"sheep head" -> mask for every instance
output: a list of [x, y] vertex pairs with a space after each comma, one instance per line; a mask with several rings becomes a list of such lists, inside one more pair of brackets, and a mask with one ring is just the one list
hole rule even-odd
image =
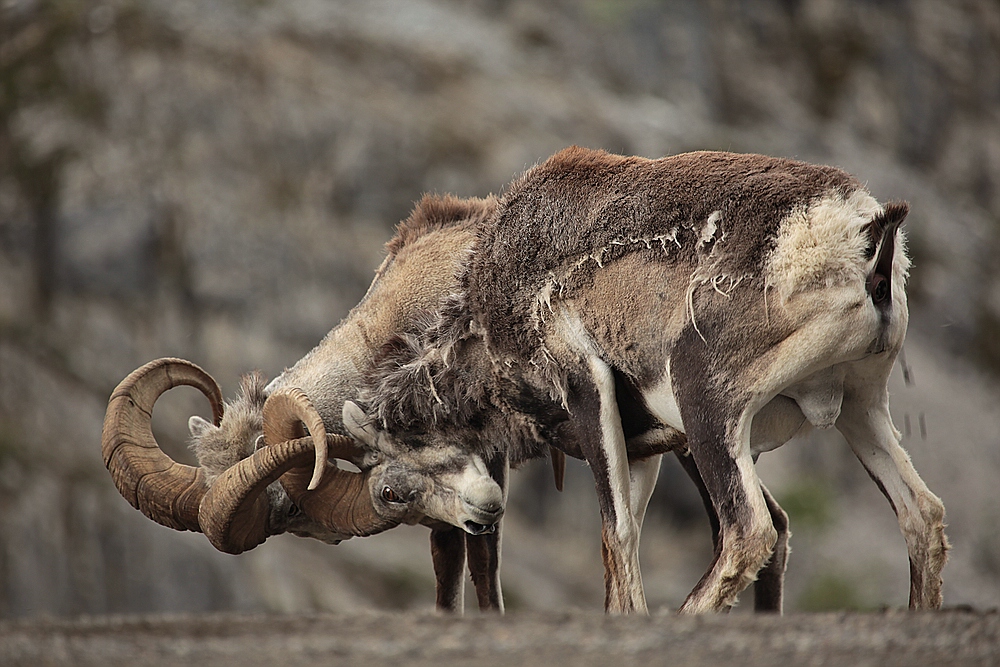
[[435, 528], [444, 524], [458, 527], [473, 535], [493, 532], [504, 512], [504, 491], [492, 476], [483, 457], [462, 446], [438, 440], [426, 446], [415, 446], [412, 440], [398, 439], [377, 428], [371, 418], [354, 402], [346, 401], [343, 412], [345, 428], [367, 449], [368, 490], [374, 510], [384, 519], [408, 524], [421, 523]]
[[[470, 346], [479, 353], [484, 349], [475, 343], [462, 303], [456, 301], [432, 318], [415, 323], [421, 334], [406, 333], [395, 336], [380, 349], [361, 395], [366, 408], [347, 400], [341, 417], [345, 428], [368, 452], [363, 467], [371, 472], [368, 482], [372, 503], [381, 516], [402, 522], [432, 525], [449, 524], [475, 534], [493, 531], [503, 512], [504, 492], [497, 480], [500, 472], [489, 467], [507, 453], [508, 423], [496, 424], [483, 420], [490, 398], [483, 392], [484, 380], [492, 371], [487, 356], [465, 354]], [[467, 372], [458, 375], [451, 358], [460, 352], [466, 360], [474, 359], [476, 363], [462, 369]]]

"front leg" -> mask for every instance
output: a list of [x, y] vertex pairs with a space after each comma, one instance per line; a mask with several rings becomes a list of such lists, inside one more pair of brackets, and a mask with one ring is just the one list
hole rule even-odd
[[646, 608], [638, 559], [639, 527], [631, 503], [630, 471], [622, 426], [615, 395], [615, 383], [611, 368], [596, 356], [589, 356], [588, 361], [589, 377], [574, 382], [568, 397], [568, 406], [573, 419], [574, 433], [594, 476], [602, 521], [602, 553], [605, 569], [605, 610], [610, 613], [646, 612]]
[[[500, 578], [502, 531], [502, 520], [497, 523], [495, 533], [476, 536], [466, 535], [469, 568], [477, 595], [480, 610], [504, 613], [504, 606]], [[490, 475], [501, 486], [505, 507], [507, 499], [509, 471], [509, 460], [505, 453], [493, 458], [487, 465]]]
[[466, 532], [459, 528], [431, 529], [431, 553], [436, 581], [436, 607], [438, 611], [462, 614], [464, 610], [464, 573], [466, 557]]
[[476, 593], [479, 607], [481, 611], [496, 611], [502, 614], [504, 610], [503, 599], [499, 576], [502, 521], [497, 524], [495, 533], [476, 536], [466, 534], [466, 540], [468, 555], [468, 563]]

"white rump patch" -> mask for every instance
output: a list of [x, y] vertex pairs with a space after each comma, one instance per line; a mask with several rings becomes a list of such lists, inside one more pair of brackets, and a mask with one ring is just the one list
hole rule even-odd
[[776, 289], [782, 303], [798, 292], [864, 281], [867, 263], [864, 254], [869, 240], [862, 230], [882, 208], [866, 190], [856, 190], [845, 198], [835, 192], [796, 208], [781, 222], [776, 245], [768, 261], [766, 271], [766, 284]]

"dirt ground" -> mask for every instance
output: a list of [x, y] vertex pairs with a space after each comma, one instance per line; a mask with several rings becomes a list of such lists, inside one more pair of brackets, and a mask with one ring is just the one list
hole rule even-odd
[[92, 617], [69, 620], [40, 620], [0, 623], [0, 665], [92, 665], [200, 665], [252, 667], [258, 665], [395, 665], [444, 667], [450, 665], [541, 665], [572, 664], [576, 667], [613, 664], [732, 665], [814, 665], [847, 666], [1000, 665], [1000, 613], [953, 610], [934, 613], [881, 612], [877, 613], [800, 614], [781, 617], [754, 615], [679, 617], [668, 615], [622, 618], [587, 612], [508, 615], [502, 618], [472, 615], [458, 619], [426, 614], [373, 614], [303, 616], [207, 615]]

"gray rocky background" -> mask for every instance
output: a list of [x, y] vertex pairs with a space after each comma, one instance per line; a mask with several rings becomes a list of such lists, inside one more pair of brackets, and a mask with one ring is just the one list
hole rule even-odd
[[[240, 373], [257, 367], [272, 377], [312, 347], [362, 296], [395, 225], [425, 190], [475, 196], [498, 191], [518, 172], [570, 143], [649, 157], [696, 149], [753, 151], [836, 164], [858, 175], [879, 199], [909, 199], [912, 325], [903, 366], [893, 376], [895, 418], [918, 469], [947, 507], [954, 555], [945, 572], [945, 604], [991, 608], [1000, 604], [1000, 261], [1000, 7], [995, 0], [133, 0], [1, 0], [0, 5], [0, 618], [143, 612], [339, 612], [432, 609], [434, 596], [426, 528], [408, 527], [334, 547], [283, 535], [238, 558], [215, 552], [202, 535], [174, 532], [148, 521], [118, 496], [100, 459], [100, 426], [110, 391], [130, 370], [158, 356], [185, 356], [209, 370], [232, 396]], [[906, 551], [890, 508], [836, 435], [823, 432], [761, 458], [761, 474], [791, 515], [793, 531], [787, 601], [789, 610], [868, 609], [906, 605]], [[557, 496], [543, 463], [515, 473], [502, 559], [509, 610], [601, 609], [603, 591], [596, 503], [588, 469], [571, 461], [565, 493]], [[674, 460], [666, 460], [643, 538], [644, 579], [651, 609], [676, 609], [711, 560], [708, 528], [697, 497]], [[157, 404], [156, 434], [175, 458], [186, 461], [186, 417], [207, 408], [194, 391], [176, 390]]]

